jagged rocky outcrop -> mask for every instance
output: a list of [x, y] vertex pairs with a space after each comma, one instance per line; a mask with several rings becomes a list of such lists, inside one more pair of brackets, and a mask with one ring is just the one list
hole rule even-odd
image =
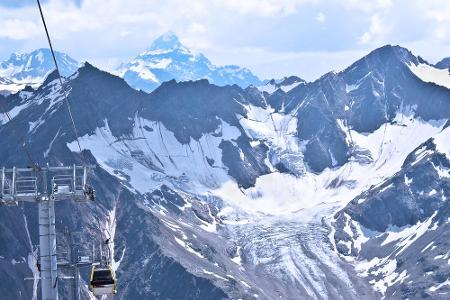
[[[438, 70], [402, 47], [386, 46], [372, 52], [340, 73], [329, 73], [310, 83], [291, 77], [272, 92], [234, 85], [217, 86], [206, 80], [178, 82], [170, 79], [150, 93], [134, 90], [121, 78], [102, 71], [87, 63], [65, 81], [85, 160], [97, 167], [90, 173], [99, 201], [85, 205], [63, 203], [57, 207], [59, 242], [67, 243], [61, 234], [65, 226], [82, 231], [85, 245], [106, 238], [106, 231], [112, 235], [113, 264], [118, 278], [118, 297], [128, 299], [253, 299], [298, 299], [298, 294], [308, 298], [359, 299], [439, 297], [448, 290], [448, 242], [448, 147], [447, 142], [450, 92], [445, 83], [428, 76]], [[0, 98], [13, 122], [2, 116], [0, 120], [0, 166], [28, 165], [22, 144], [25, 140], [35, 161], [52, 165], [81, 163], [81, 156], [55, 72], [51, 73], [42, 85]], [[33, 297], [33, 281], [24, 282], [22, 278], [33, 276], [33, 247], [37, 242], [37, 217], [33, 204], [22, 207], [0, 209], [0, 272], [14, 279], [0, 283], [0, 289], [8, 297]], [[67, 296], [68, 286], [61, 282], [61, 294]]]
[[[347, 162], [350, 157], [350, 145], [346, 142], [344, 133], [335, 120], [344, 120], [349, 127], [359, 132], [373, 132], [386, 122], [393, 122], [398, 112], [411, 113], [425, 120], [445, 118], [450, 117], [445, 112], [450, 111], [448, 99], [450, 95], [447, 87], [427, 83], [423, 81], [411, 70], [411, 66], [416, 66], [427, 63], [404, 48], [388, 45], [376, 50], [359, 60], [343, 71], [339, 73], [330, 72], [319, 79], [309, 84], [297, 86], [286, 93], [280, 89], [268, 96], [267, 101], [275, 109], [288, 113], [295, 113], [298, 118], [299, 139], [305, 142], [305, 160], [313, 171], [319, 172], [328, 167], [340, 166]], [[429, 105], [429, 98], [433, 98], [433, 105]]]
[[[407, 157], [400, 171], [387, 180], [363, 193], [350, 202], [348, 206], [336, 215], [336, 232], [334, 236], [338, 251], [346, 256], [354, 257], [360, 266], [360, 270], [390, 299], [402, 299], [406, 298], [419, 299], [427, 298], [444, 299], [449, 290], [450, 266], [448, 262], [449, 237], [450, 189], [450, 162], [448, 158], [448, 144], [444, 145], [447, 153], [440, 153], [433, 138], [418, 147], [418, 148]], [[446, 129], [441, 135], [448, 134]]]

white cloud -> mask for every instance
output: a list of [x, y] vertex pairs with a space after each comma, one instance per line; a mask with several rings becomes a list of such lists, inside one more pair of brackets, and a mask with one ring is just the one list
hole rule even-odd
[[[336, 66], [338, 60], [340, 66], [351, 64], [353, 56], [342, 53], [365, 53], [377, 46], [387, 43], [406, 45], [417, 43], [421, 45], [419, 54], [426, 57], [450, 56], [450, 52], [443, 52], [450, 43], [450, 1], [428, 0], [338, 0], [331, 1], [317, 0], [199, 0], [194, 1], [176, 0], [154, 0], [150, 1], [134, 0], [83, 0], [79, 6], [68, 0], [47, 0], [43, 6], [47, 21], [56, 49], [67, 52], [81, 61], [88, 60], [94, 64], [112, 68], [114, 63], [129, 59], [149, 46], [153, 39], [168, 30], [174, 31], [187, 46], [202, 52], [218, 64], [238, 64], [252, 68], [263, 77], [275, 77], [284, 73], [289, 74], [293, 73], [311, 79]], [[5, 8], [0, 5], [0, 55], [7, 57], [12, 51], [26, 51], [47, 45], [36, 5]], [[310, 26], [312, 22], [326, 23], [327, 26]], [[321, 68], [312, 66], [321, 64]]]
[[377, 44], [383, 43], [385, 42], [384, 37], [389, 33], [389, 29], [387, 24], [385, 24], [378, 14], [371, 15], [370, 24], [369, 30], [364, 33], [360, 38], [360, 43], [365, 44], [370, 44], [368, 43]]
[[432, 36], [438, 40], [448, 44], [450, 44], [450, 1], [441, 1], [431, 0], [425, 1], [421, 0], [417, 5], [425, 12], [424, 14], [425, 18], [434, 24], [432, 31]]
[[423, 11], [425, 16], [430, 19], [440, 23], [449, 22], [450, 20], [450, 1], [444, 1], [438, 0], [440, 1], [432, 0], [422, 0], [418, 1], [417, 6], [422, 8]]
[[316, 51], [296, 52], [290, 51], [276, 52], [261, 48], [248, 47], [243, 48], [223, 49], [211, 52], [209, 56], [214, 63], [222, 64], [229, 63], [226, 59], [227, 55], [233, 56], [233, 63], [248, 67], [257, 74], [265, 79], [280, 78], [291, 75], [297, 75], [308, 81], [313, 81], [331, 70], [340, 71], [348, 67], [351, 63], [367, 54], [369, 50], [356, 50], [332, 52], [328, 51]]
[[276, 0], [215, 0], [214, 2], [219, 6], [231, 9], [238, 13], [246, 15], [272, 16], [279, 15], [284, 15], [282, 16], [290, 15], [296, 13], [299, 6], [306, 4], [315, 3], [319, 0], [282, 0], [284, 1]]
[[316, 17], [315, 20], [320, 23], [325, 23], [326, 19], [325, 13], [324, 15], [322, 12], [319, 12]]
[[196, 33], [203, 34], [207, 32], [207, 27], [202, 24], [198, 23], [194, 23], [189, 26], [189, 31], [193, 33]]
[[34, 22], [15, 18], [13, 19], [8, 19], [0, 20], [0, 37], [6, 38], [14, 40], [24, 40], [32, 38], [39, 33], [39, 25]]
[[339, 4], [340, 2], [346, 8], [355, 10], [360, 11], [371, 14], [378, 11], [382, 10], [389, 9], [393, 4], [392, 0], [339, 0]]

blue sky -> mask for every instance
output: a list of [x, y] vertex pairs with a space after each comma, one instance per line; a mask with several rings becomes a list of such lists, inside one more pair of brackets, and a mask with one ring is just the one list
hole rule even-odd
[[[312, 80], [331, 70], [340, 70], [375, 48], [385, 44], [401, 44], [432, 63], [450, 55], [450, 1], [446, 0], [277, 0], [125, 0], [44, 0], [43, 5], [56, 50], [64, 52], [81, 61], [88, 61], [106, 70], [111, 70], [120, 63], [128, 60], [149, 46], [153, 39], [169, 30], [175, 32], [184, 44], [196, 52], [202, 52], [216, 64], [237, 64], [248, 67], [262, 78], [275, 78], [293, 74]], [[0, 0], [0, 60], [6, 59], [12, 52], [24, 52], [40, 47], [47, 47], [35, 0]]]

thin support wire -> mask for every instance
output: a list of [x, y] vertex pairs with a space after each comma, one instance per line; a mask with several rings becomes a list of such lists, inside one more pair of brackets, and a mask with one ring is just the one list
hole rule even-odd
[[65, 90], [63, 82], [59, 68], [53, 48], [51, 40], [45, 20], [41, 5], [39, 0], [37, 0], [37, 2], [42, 22], [43, 22], [44, 27], [46, 34], [46, 35], [51, 52], [52, 56], [58, 75], [59, 80], [64, 97], [65, 101], [71, 121], [74, 133], [76, 137], [76, 139], [82, 160], [84, 165], [86, 165], [86, 164], [82, 150], [79, 140], [79, 137], [77, 129], [74, 120], [71, 107], [69, 102], [68, 99], [66, 90]]

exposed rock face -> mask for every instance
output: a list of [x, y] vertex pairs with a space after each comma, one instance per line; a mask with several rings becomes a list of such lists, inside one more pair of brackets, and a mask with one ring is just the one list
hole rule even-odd
[[400, 171], [386, 181], [355, 198], [347, 207], [336, 215], [336, 230], [335, 239], [339, 252], [347, 256], [355, 257], [365, 275], [376, 284], [377, 288], [385, 293], [386, 297], [394, 299], [412, 298], [416, 299], [429, 297], [438, 299], [449, 291], [446, 282], [450, 277], [449, 252], [449, 232], [450, 163], [448, 156], [438, 151], [434, 140], [430, 139], [408, 156]]
[[446, 69], [450, 68], [450, 57], [446, 57], [448, 58], [445, 58], [438, 62], [435, 66], [440, 69]]
[[[111, 249], [118, 280], [118, 297], [126, 299], [253, 299], [298, 299], [298, 295], [313, 299], [359, 299], [439, 297], [448, 291], [449, 179], [449, 137], [450, 91], [443, 80], [431, 82], [427, 74], [440, 71], [402, 48], [387, 46], [376, 50], [340, 73], [329, 73], [312, 83], [291, 79], [296, 85], [289, 90], [282, 84], [272, 93], [252, 87], [244, 89], [236, 85], [219, 87], [205, 80], [181, 82], [167, 81], [149, 94], [131, 88], [123, 79], [101, 71], [87, 63], [65, 81], [85, 160], [97, 166], [89, 176], [98, 194], [98, 202], [82, 205], [66, 202], [57, 205], [57, 231], [62, 233], [65, 226], [82, 231], [84, 246], [111, 236]], [[25, 140], [35, 161], [52, 165], [81, 163], [81, 158], [56, 76], [53, 72], [40, 87], [26, 89], [0, 99], [13, 122], [2, 116], [0, 120], [0, 163], [8, 167], [28, 165], [21, 143]], [[38, 292], [32, 281], [23, 282], [23, 278], [33, 276], [33, 245], [37, 244], [37, 215], [33, 204], [12, 208], [0, 207], [0, 271], [3, 278], [14, 278], [0, 283], [0, 289], [8, 298], [31, 297]], [[61, 282], [61, 294], [67, 296], [68, 286]], [[58, 240], [62, 245], [68, 243], [60, 233]]]

